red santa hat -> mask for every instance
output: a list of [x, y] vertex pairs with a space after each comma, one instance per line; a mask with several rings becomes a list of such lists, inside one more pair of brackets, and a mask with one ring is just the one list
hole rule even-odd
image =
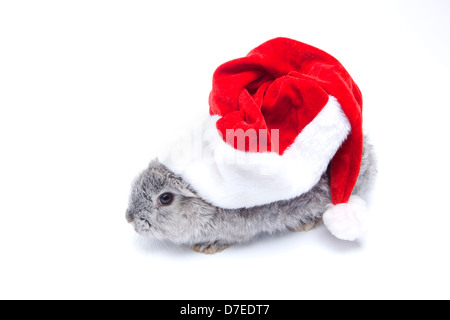
[[[309, 45], [288, 38], [275, 38], [255, 48], [245, 57], [230, 61], [220, 66], [213, 75], [213, 87], [209, 99], [211, 116], [204, 124], [193, 141], [190, 154], [169, 157], [166, 165], [190, 183], [202, 198], [215, 205], [224, 208], [247, 208], [296, 197], [310, 190], [318, 181], [329, 165], [332, 203], [324, 215], [324, 223], [335, 236], [347, 240], [354, 240], [361, 232], [364, 213], [364, 203], [361, 199], [351, 195], [358, 177], [362, 155], [363, 138], [362, 133], [362, 98], [360, 90], [340, 62], [325, 52]], [[200, 150], [194, 146], [196, 140], [201, 140]]]

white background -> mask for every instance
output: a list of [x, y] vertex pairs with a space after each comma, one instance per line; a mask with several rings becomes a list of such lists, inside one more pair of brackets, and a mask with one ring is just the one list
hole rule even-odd
[[[282, 1], [210, 1], [80, 1], [1, 1], [0, 7], [0, 298], [79, 299], [368, 299], [450, 298], [449, 167], [449, 61], [450, 1]], [[131, 181], [171, 138], [200, 116], [207, 114], [212, 73], [221, 63], [243, 56], [254, 47], [276, 36], [286, 36], [308, 43], [329, 52], [343, 63], [363, 91], [365, 126], [378, 150], [379, 176], [371, 201], [371, 228], [366, 238], [358, 243], [346, 243], [333, 238], [323, 227], [305, 234], [291, 233], [232, 248], [214, 256], [207, 256], [165, 243], [156, 243], [138, 237], [124, 218]]]

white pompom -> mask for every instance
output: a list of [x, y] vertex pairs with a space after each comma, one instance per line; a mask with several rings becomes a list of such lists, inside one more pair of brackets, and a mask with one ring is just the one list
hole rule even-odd
[[353, 241], [362, 235], [365, 230], [365, 225], [367, 218], [367, 210], [365, 201], [358, 196], [351, 196], [348, 202], [335, 205], [331, 205], [323, 215], [323, 221], [328, 230], [336, 237], [343, 240]]

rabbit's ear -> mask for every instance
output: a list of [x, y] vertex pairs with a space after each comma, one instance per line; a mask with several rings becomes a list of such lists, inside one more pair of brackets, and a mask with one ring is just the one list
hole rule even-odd
[[150, 168], [157, 167], [155, 166], [161, 165], [158, 158], [155, 158], [150, 162], [148, 167]]

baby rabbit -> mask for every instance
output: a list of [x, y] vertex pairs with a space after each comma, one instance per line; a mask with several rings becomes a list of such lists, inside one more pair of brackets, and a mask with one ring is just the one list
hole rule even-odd
[[[322, 222], [322, 216], [331, 202], [329, 173], [325, 172], [318, 183], [309, 191], [295, 198], [250, 208], [234, 209], [224, 209], [211, 205], [199, 197], [190, 185], [157, 160], [153, 160], [147, 169], [140, 174], [133, 184], [126, 217], [128, 222], [133, 224], [136, 231], [143, 236], [148, 236], [158, 239], [171, 241], [177, 244], [190, 246], [193, 250], [207, 254], [219, 252], [236, 243], [242, 243], [264, 234], [274, 234], [285, 231], [307, 231], [315, 227]], [[359, 176], [352, 194], [364, 197], [375, 177], [376, 172], [375, 159], [372, 146], [364, 136], [363, 154]]]

